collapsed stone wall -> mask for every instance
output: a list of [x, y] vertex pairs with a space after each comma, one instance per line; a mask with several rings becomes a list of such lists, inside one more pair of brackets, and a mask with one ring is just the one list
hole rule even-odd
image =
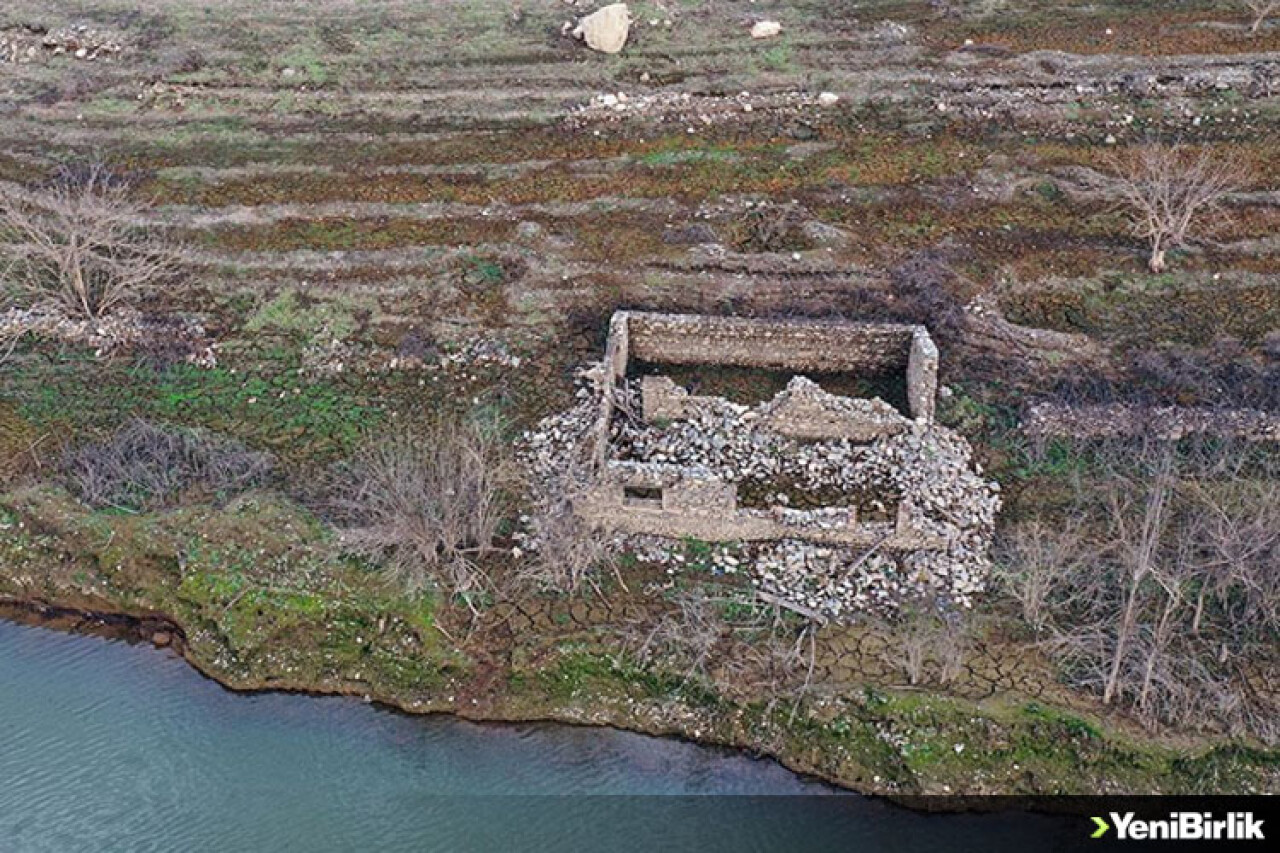
[[[891, 609], [920, 596], [968, 607], [990, 573], [988, 552], [1000, 503], [998, 484], [983, 479], [965, 439], [932, 421], [939, 355], [925, 328], [917, 326], [784, 321], [620, 312], [614, 315], [603, 360], [585, 371], [575, 407], [546, 419], [525, 437], [521, 453], [537, 490], [563, 489], [576, 515], [650, 552], [653, 539], [675, 543], [692, 536], [724, 549], [722, 568], [746, 574], [755, 586], [823, 618], [848, 619], [869, 608]], [[662, 364], [724, 364], [796, 372], [904, 370], [912, 418], [883, 402], [834, 396], [799, 374], [771, 401], [752, 407], [717, 397], [692, 395], [665, 377], [627, 378], [631, 358]], [[752, 489], [753, 503], [740, 500], [740, 489]], [[522, 540], [537, 548], [536, 530]]]
[[1052, 438], [1104, 439], [1151, 435], [1160, 440], [1175, 441], [1195, 434], [1257, 442], [1280, 442], [1280, 415], [1255, 409], [1222, 409], [1202, 407], [1108, 404], [1072, 406], [1049, 403], [1040, 403], [1029, 406], [1023, 419], [1023, 428], [1033, 441], [1040, 444]]
[[[983, 588], [990, 571], [988, 551], [1000, 502], [998, 484], [983, 479], [965, 439], [939, 425], [915, 421], [906, 430], [861, 446], [845, 440], [801, 441], [751, 427], [751, 408], [720, 399], [686, 420], [655, 429], [620, 416], [612, 425], [606, 464], [584, 476], [572, 498], [577, 513], [622, 535], [624, 542], [649, 542], [655, 532], [674, 544], [691, 535], [727, 548], [726, 563], [760, 589], [831, 619], [848, 620], [869, 609], [889, 610], [920, 597], [968, 607]], [[569, 411], [550, 416], [524, 438], [521, 453], [537, 484], [561, 482], [592, 441], [602, 396], [622, 398], [621, 410], [638, 411], [638, 383], [616, 388], [603, 363], [586, 372], [578, 404]], [[894, 522], [862, 522], [849, 506], [802, 510], [779, 506], [753, 512], [737, 508], [731, 489], [740, 482], [772, 478], [801, 478], [805, 487], [898, 497]], [[660, 503], [626, 507], [625, 486], [664, 488]]]

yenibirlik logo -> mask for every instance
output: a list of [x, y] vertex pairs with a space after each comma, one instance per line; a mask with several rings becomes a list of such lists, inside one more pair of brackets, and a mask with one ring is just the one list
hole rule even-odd
[[1265, 840], [1262, 819], [1254, 817], [1251, 812], [1232, 812], [1217, 820], [1211, 812], [1170, 812], [1168, 819], [1149, 820], [1137, 818], [1132, 811], [1124, 814], [1109, 812], [1111, 824], [1101, 817], [1091, 817], [1096, 827], [1090, 838], [1103, 838], [1114, 827], [1116, 840], [1223, 840], [1256, 841]]

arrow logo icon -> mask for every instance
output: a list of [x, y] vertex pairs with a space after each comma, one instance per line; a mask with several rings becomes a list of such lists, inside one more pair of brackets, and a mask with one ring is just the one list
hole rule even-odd
[[1094, 839], [1102, 837], [1110, 828], [1109, 824], [1102, 818], [1095, 816], [1092, 819], [1097, 827], [1090, 837]]

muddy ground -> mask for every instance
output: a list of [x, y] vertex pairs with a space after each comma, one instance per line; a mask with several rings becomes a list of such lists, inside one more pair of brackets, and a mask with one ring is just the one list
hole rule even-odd
[[[490, 602], [478, 624], [460, 604], [409, 599], [361, 567], [329, 558], [330, 531], [308, 511], [318, 474], [378, 430], [450, 409], [493, 413], [513, 436], [572, 399], [574, 370], [599, 355], [607, 317], [618, 307], [929, 322], [942, 348], [943, 419], [965, 432], [1006, 492], [1005, 520], [1055, 517], [1059, 469], [1030, 459], [1016, 426], [1023, 406], [1086, 371], [1117, 377], [1135, 353], [1231, 345], [1262, 364], [1280, 315], [1280, 23], [1249, 34], [1239, 3], [1015, 0], [634, 3], [632, 39], [618, 57], [594, 54], [561, 32], [587, 6], [558, 0], [399, 2], [236, 0], [222, 3], [10, 0], [0, 12], [0, 43], [15, 45], [0, 69], [0, 179], [35, 187], [65, 166], [100, 161], [128, 175], [154, 206], [145, 221], [183, 241], [191, 277], [140, 307], [152, 315], [198, 320], [218, 367], [195, 367], [161, 344], [96, 356], [90, 347], [27, 339], [0, 369], [0, 595], [90, 610], [164, 616], [185, 631], [184, 653], [227, 684], [364, 692], [411, 709], [451, 709], [484, 717], [546, 716], [638, 727], [749, 746], [865, 791], [1275, 790], [1276, 753], [1211, 732], [1152, 732], [1060, 684], [1052, 667], [990, 607], [984, 632], [958, 681], [909, 690], [883, 637], [866, 628], [823, 630], [816, 681], [824, 698], [801, 713], [761, 695], [729, 696], [616, 662], [618, 626], [653, 617], [665, 578], [637, 565], [599, 596]], [[279, 457], [279, 482], [230, 504], [139, 515], [88, 510], [71, 499], [51, 475], [62, 447], [105, 434], [133, 415], [220, 431]], [[1222, 150], [1250, 166], [1250, 180], [1230, 201], [1232, 215], [1155, 277], [1099, 176], [1115, 154], [1151, 138]], [[769, 16], [784, 24], [776, 39], [751, 40], [750, 23]], [[963, 310], [976, 301], [1018, 325], [981, 322]], [[1206, 386], [1177, 402], [1222, 404]], [[452, 366], [402, 368], [446, 355]]]

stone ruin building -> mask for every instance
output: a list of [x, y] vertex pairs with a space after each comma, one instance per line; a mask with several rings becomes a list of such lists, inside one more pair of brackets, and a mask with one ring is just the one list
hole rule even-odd
[[[969, 606], [990, 571], [987, 553], [999, 504], [997, 484], [983, 480], [964, 439], [934, 421], [939, 355], [926, 327], [914, 325], [756, 319], [621, 311], [612, 316], [604, 360], [587, 371], [578, 406], [551, 418], [526, 439], [526, 459], [546, 478], [571, 470], [581, 471], [572, 510], [589, 524], [615, 533], [648, 554], [665, 552], [678, 564], [680, 544], [695, 541], [711, 546], [713, 570], [746, 575], [760, 590], [823, 618], [848, 618], [863, 610], [896, 608], [908, 599], [926, 597], [945, 606]], [[742, 384], [765, 389], [765, 399], [744, 400], [702, 391], [717, 380], [731, 390]]]

